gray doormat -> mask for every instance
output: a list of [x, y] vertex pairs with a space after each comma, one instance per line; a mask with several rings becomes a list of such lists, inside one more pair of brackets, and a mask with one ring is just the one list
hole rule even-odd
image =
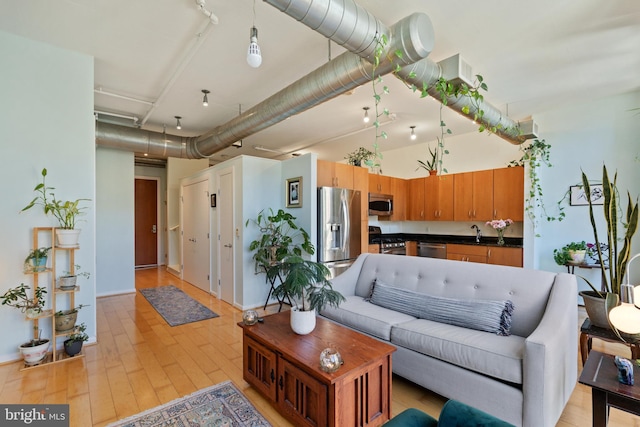
[[188, 323], [214, 318], [219, 316], [208, 308], [203, 305], [189, 296], [181, 290], [172, 285], [153, 288], [146, 288], [138, 290], [145, 297], [154, 308], [165, 320], [171, 326], [176, 326]]

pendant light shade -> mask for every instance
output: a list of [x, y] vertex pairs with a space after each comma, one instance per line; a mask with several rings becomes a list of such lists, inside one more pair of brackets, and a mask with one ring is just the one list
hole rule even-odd
[[416, 126], [410, 126], [411, 131], [410, 134], [410, 138], [411, 140], [415, 140], [417, 137], [415, 133], [415, 130]]
[[209, 90], [203, 89], [201, 92], [204, 94], [202, 104], [205, 108], [206, 107], [209, 105], [208, 99], [208, 95], [210, 92]]
[[625, 273], [626, 279], [626, 283], [621, 284], [620, 294], [621, 304], [611, 309], [608, 315], [610, 324], [619, 331], [628, 334], [640, 334], [640, 293], [636, 286], [630, 285], [630, 265], [635, 259], [640, 257], [640, 254], [635, 254], [627, 263], [627, 268]]
[[254, 68], [258, 68], [261, 64], [262, 60], [260, 48], [257, 42], [258, 32], [257, 27], [253, 26], [250, 33], [250, 43], [248, 48], [247, 57], [247, 62], [250, 66]]
[[364, 113], [363, 122], [365, 123], [369, 123], [370, 120], [368, 112], [369, 108], [370, 107], [363, 107]]
[[182, 130], [181, 119], [182, 117], [180, 116], [174, 116], [176, 119], [176, 129], [180, 130], [181, 128]]

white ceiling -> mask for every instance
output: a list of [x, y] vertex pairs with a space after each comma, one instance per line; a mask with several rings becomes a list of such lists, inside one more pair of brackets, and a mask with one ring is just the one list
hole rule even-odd
[[[93, 56], [95, 60], [95, 89], [148, 102], [138, 102], [95, 93], [95, 109], [146, 119], [143, 128], [158, 131], [167, 125], [167, 133], [184, 136], [198, 136], [234, 118], [241, 108], [247, 110], [344, 51], [327, 39], [262, 1], [255, 1], [255, 21], [264, 62], [257, 70], [248, 66], [245, 59], [253, 16], [254, 0], [207, 0], [206, 7], [220, 19], [217, 25], [208, 24], [208, 19], [198, 11], [194, 0], [1, 0], [0, 30]], [[359, 0], [360, 4], [389, 26], [413, 12], [425, 12], [434, 25], [435, 47], [429, 58], [437, 62], [457, 53], [473, 67], [473, 72], [482, 75], [490, 88], [484, 98], [517, 121], [563, 105], [640, 88], [640, 4], [630, 0], [482, 0]], [[363, 128], [362, 107], [374, 105], [371, 85], [364, 85], [350, 95], [343, 95], [244, 139], [242, 149], [228, 148], [213, 156], [214, 163], [239, 154], [278, 158], [287, 157], [253, 149], [256, 145], [288, 153], [313, 151], [326, 160], [339, 160], [359, 146], [373, 145], [375, 130]], [[434, 140], [438, 130], [438, 103], [411, 92], [391, 75], [383, 80], [390, 90], [381, 103], [393, 113], [396, 119], [383, 127], [390, 137], [381, 144], [383, 150]], [[475, 131], [473, 125], [448, 109], [444, 119], [456, 135]], [[209, 89], [209, 108], [202, 107], [202, 89]], [[416, 126], [417, 141], [409, 141], [409, 126]], [[175, 130], [175, 115], [182, 116], [182, 130]]]

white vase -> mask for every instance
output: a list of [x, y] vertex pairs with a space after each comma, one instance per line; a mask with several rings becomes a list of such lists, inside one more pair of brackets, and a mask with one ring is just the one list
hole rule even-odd
[[292, 329], [295, 333], [300, 335], [304, 335], [308, 334], [314, 330], [316, 323], [316, 310], [305, 311], [301, 311], [296, 307], [291, 308], [290, 321], [290, 325]]
[[34, 346], [30, 345], [33, 343], [29, 342], [24, 344], [19, 347], [21, 353], [24, 359], [25, 365], [29, 366], [37, 364], [45, 358], [49, 347], [50, 342], [47, 338], [46, 340], [41, 340], [41, 344]]
[[64, 229], [56, 228], [57, 246], [61, 248], [75, 248], [79, 247], [79, 239], [80, 229]]

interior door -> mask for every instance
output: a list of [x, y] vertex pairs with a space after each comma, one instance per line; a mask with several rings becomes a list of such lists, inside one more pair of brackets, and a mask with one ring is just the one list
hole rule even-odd
[[218, 179], [219, 184], [218, 197], [219, 201], [218, 206], [218, 215], [219, 221], [218, 228], [219, 232], [218, 265], [220, 291], [219, 298], [224, 301], [233, 304], [234, 302], [234, 266], [235, 262], [234, 249], [234, 215], [233, 196], [234, 186], [232, 169], [226, 169], [221, 172]]
[[209, 216], [210, 212], [209, 191], [208, 193], [209, 182], [205, 180], [182, 187], [182, 217], [183, 233], [182, 237], [183, 279], [188, 282], [210, 293], [210, 242], [209, 237], [210, 221]]
[[134, 195], [135, 213], [135, 267], [157, 265], [158, 239], [158, 212], [157, 208], [158, 198], [158, 181], [154, 179], [143, 179], [135, 178], [135, 185]]

